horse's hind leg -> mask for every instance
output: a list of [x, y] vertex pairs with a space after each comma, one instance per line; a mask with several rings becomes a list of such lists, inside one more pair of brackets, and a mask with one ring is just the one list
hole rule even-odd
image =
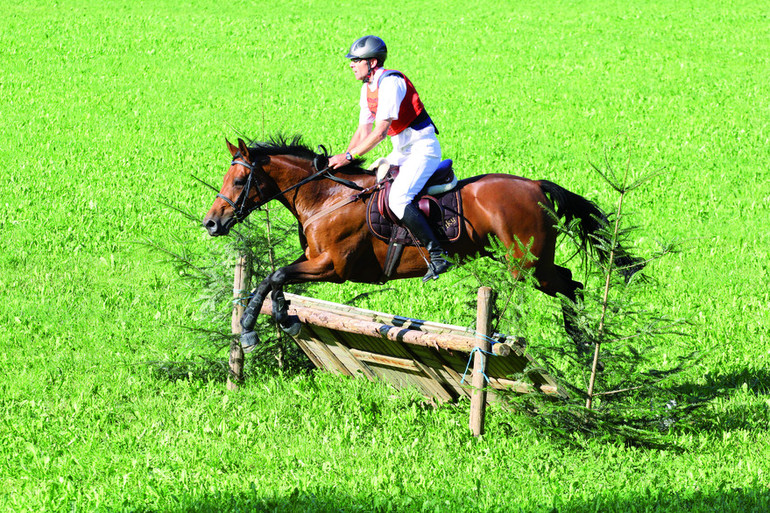
[[572, 279], [572, 272], [567, 268], [551, 264], [544, 272], [539, 268], [535, 275], [539, 283], [537, 288], [550, 296], [557, 297], [561, 294], [560, 298], [565, 331], [575, 344], [579, 356], [584, 355], [592, 345], [588, 334], [579, 327], [578, 315], [574, 305], [583, 301], [583, 284]]

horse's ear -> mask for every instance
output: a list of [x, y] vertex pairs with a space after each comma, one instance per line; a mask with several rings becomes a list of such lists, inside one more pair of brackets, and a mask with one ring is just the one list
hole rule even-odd
[[249, 151], [247, 146], [243, 139], [239, 138], [238, 141], [238, 148], [242, 156], [247, 160], [249, 160]]
[[232, 156], [235, 157], [235, 156], [238, 152], [239, 151], [237, 147], [235, 146], [226, 138], [226, 140], [227, 146]]

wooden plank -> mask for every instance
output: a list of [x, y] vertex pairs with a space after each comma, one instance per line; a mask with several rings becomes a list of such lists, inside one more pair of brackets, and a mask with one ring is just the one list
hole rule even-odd
[[422, 346], [416, 346], [400, 345], [407, 357], [419, 363], [424, 373], [432, 378], [441, 388], [446, 394], [446, 401], [453, 401], [465, 394], [461, 387], [455, 386], [453, 376], [446, 372], [447, 367], [440, 355], [441, 350]]
[[318, 347], [327, 354], [331, 356], [336, 365], [344, 368], [343, 374], [354, 377], [357, 377], [357, 372], [361, 372], [368, 377], [373, 377], [371, 371], [365, 367], [365, 365], [358, 361], [349, 352], [349, 350], [339, 343], [336, 333], [332, 330], [320, 326], [306, 325], [310, 332], [315, 334], [315, 338], [318, 342]]
[[[430, 391], [429, 395], [441, 403], [454, 401], [458, 396], [451, 386], [447, 386], [446, 380], [442, 379], [440, 375], [435, 372], [435, 359], [432, 355], [438, 352], [439, 348], [406, 344], [386, 339], [381, 339], [375, 343], [379, 347], [383, 347], [392, 354], [413, 360], [418, 366], [423, 377], [420, 383], [421, 387]], [[422, 349], [421, 353], [417, 354], [414, 350], [418, 348]]]
[[[306, 308], [310, 305], [316, 305], [334, 310], [349, 317], [349, 320], [363, 319], [370, 323], [372, 319], [392, 320], [395, 325], [387, 325], [396, 328], [403, 327], [417, 331], [425, 330], [437, 334], [452, 331], [451, 335], [462, 337], [466, 347], [458, 349], [466, 352], [470, 351], [475, 343], [475, 337], [473, 333], [466, 328], [444, 324], [418, 320], [371, 311], [291, 294], [286, 295], [292, 299], [291, 314], [294, 307], [298, 306]], [[534, 362], [519, 345], [517, 337], [508, 337], [506, 341], [507, 345], [514, 349], [512, 361], [502, 363], [508, 375], [522, 372], [525, 367]], [[548, 376], [542, 376], [533, 373], [533, 378], [539, 382], [556, 386], [555, 382]], [[267, 300], [262, 312], [270, 314], [269, 300]], [[428, 343], [418, 344], [428, 347], [441, 347], [441, 344], [433, 346], [428, 338]], [[457, 349], [448, 344], [447, 350]], [[389, 338], [398, 341], [394, 335]], [[411, 343], [409, 339], [404, 342]], [[470, 342], [473, 336], [474, 342]], [[516, 365], [517, 360], [521, 361]]]
[[393, 357], [361, 350], [357, 349], [350, 349], [351, 353], [358, 359], [362, 361], [385, 365], [407, 370], [414, 372], [420, 372], [421, 370], [415, 361], [407, 359]]
[[[471, 396], [472, 388], [468, 382], [478, 373], [471, 373], [463, 380], [469, 354], [477, 342], [477, 338], [467, 328], [419, 320], [371, 311], [291, 294], [285, 294], [290, 301], [289, 315], [296, 315], [303, 324], [303, 328], [295, 339], [316, 366], [348, 375], [364, 374], [369, 379], [382, 379], [400, 387], [412, 384], [425, 395], [441, 401], [455, 400], [458, 396]], [[532, 391], [533, 385], [514, 378], [535, 362], [517, 342], [516, 338], [508, 337], [503, 344], [495, 344], [496, 356], [488, 355], [486, 373], [490, 380], [489, 387], [493, 389], [507, 389], [522, 392]], [[550, 376], [541, 372], [533, 372], [528, 376], [536, 387], [546, 393], [565, 395]], [[272, 315], [272, 304], [268, 298], [262, 308], [262, 314]]]
[[[329, 311], [317, 310], [292, 304], [289, 310], [290, 315], [296, 315], [301, 322], [325, 327], [331, 329], [360, 334], [376, 338], [380, 337], [399, 342], [430, 347], [440, 347], [446, 349], [470, 352], [475, 345], [474, 337], [463, 334], [420, 331], [367, 320], [353, 318]], [[272, 303], [268, 298], [263, 305], [261, 313], [272, 316]]]
[[307, 344], [310, 349], [323, 363], [323, 368], [348, 376], [353, 377], [354, 373], [350, 370], [346, 364], [342, 362], [325, 341], [327, 337], [328, 329], [326, 332], [318, 327], [306, 325], [302, 329], [312, 336], [307, 339]]
[[464, 327], [411, 318], [403, 316], [363, 309], [351, 306], [293, 294], [285, 293], [285, 297], [290, 300], [292, 304], [312, 308], [318, 308], [333, 311], [345, 316], [404, 328], [437, 333], [466, 333], [472, 337], [474, 332]]
[[[414, 366], [410, 369], [399, 368], [386, 365], [381, 361], [379, 365], [369, 362], [372, 367], [381, 378], [402, 387], [410, 385], [418, 389], [424, 395], [431, 397], [443, 402], [451, 399], [443, 388], [439, 385], [418, 366]], [[350, 347], [373, 354], [378, 354], [387, 358], [392, 357], [404, 359], [409, 359], [410, 355], [405, 350], [405, 345], [385, 339], [371, 337], [355, 333], [340, 332], [342, 336]]]
[[348, 367], [352, 372], [355, 367], [354, 375], [358, 372], [360, 372], [370, 380], [374, 380], [378, 378], [373, 371], [354, 354], [350, 348], [346, 346], [343, 340], [342, 334], [338, 332], [329, 331], [330, 341], [333, 340], [336, 344], [337, 349], [348, 357], [345, 361], [352, 364]]
[[[309, 342], [305, 339], [301, 337], [301, 333], [295, 337], [292, 338], [295, 342], [311, 361], [316, 368], [322, 369], [326, 368], [322, 361], [318, 357], [310, 348]], [[306, 329], [304, 326], [302, 330]]]
[[356, 355], [360, 355], [368, 361], [381, 365], [386, 365], [400, 370], [393, 371], [401, 379], [407, 380], [423, 391], [429, 396], [440, 402], [448, 402], [457, 398], [442, 385], [442, 380], [431, 368], [425, 365], [411, 354], [406, 346], [386, 340], [375, 340], [369, 339], [368, 350], [351, 349]]
[[[381, 351], [376, 347], [380, 339], [372, 339], [359, 334], [354, 333], [340, 332], [340, 335], [351, 349], [355, 349], [378, 353]], [[406, 386], [400, 382], [405, 380], [410, 383], [412, 380], [410, 376], [402, 376], [402, 371], [394, 368], [382, 365], [377, 365], [369, 364], [373, 371], [377, 374], [379, 378], [392, 383], [398, 382], [400, 387]]]

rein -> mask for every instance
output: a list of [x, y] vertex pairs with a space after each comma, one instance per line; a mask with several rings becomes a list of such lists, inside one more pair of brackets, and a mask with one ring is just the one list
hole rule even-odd
[[302, 225], [303, 231], [314, 222], [319, 219], [333, 212], [342, 207], [361, 199], [375, 190], [382, 187], [382, 183], [378, 183], [368, 188], [364, 189], [356, 185], [356, 188], [361, 192], [341, 199], [327, 208], [309, 217]]
[[[246, 167], [249, 171], [247, 182], [237, 199], [233, 201], [219, 192], [216, 197], [222, 199], [233, 208], [235, 217], [238, 221], [242, 221], [252, 212], [260, 208], [271, 201], [289, 192], [317, 179], [326, 178], [358, 191], [364, 191], [364, 189], [352, 181], [337, 177], [333, 175], [332, 169], [328, 167], [328, 154], [323, 146], [318, 146], [325, 153], [317, 155], [313, 162], [313, 165], [317, 171], [308, 177], [265, 200], [261, 200], [251, 207], [246, 208], [246, 202], [249, 193], [253, 185], [256, 165], [247, 161], [238, 153], [231, 162], [231, 166], [237, 164]], [[352, 202], [358, 198], [361, 194], [353, 196]], [[334, 209], [338, 208], [336, 203]], [[319, 215], [315, 215], [312, 220]]]

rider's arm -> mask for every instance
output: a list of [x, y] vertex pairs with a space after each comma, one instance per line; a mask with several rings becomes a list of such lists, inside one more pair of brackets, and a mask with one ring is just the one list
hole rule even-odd
[[386, 120], [378, 120], [373, 128], [370, 127], [368, 135], [360, 142], [350, 147], [349, 152], [354, 155], [363, 155], [371, 150], [386, 138], [388, 130], [393, 120], [388, 119]]
[[[400, 103], [404, 99], [406, 91], [405, 81], [400, 76], [389, 76], [382, 79], [380, 86], [380, 100], [375, 118], [368, 109], [366, 94], [366, 86], [363, 87], [359, 103], [360, 107], [359, 124], [346, 151], [352, 156], [360, 156], [370, 151], [386, 138], [388, 130], [393, 120], [398, 117]], [[344, 153], [330, 158], [329, 165], [333, 168], [341, 167], [349, 163]]]
[[[368, 152], [378, 145], [381, 141], [385, 139], [392, 120], [378, 120], [375, 126], [369, 125], [359, 125], [359, 128], [355, 132], [347, 151], [354, 159]], [[333, 168], [337, 168], [346, 165], [350, 162], [346, 159], [346, 154], [333, 155], [329, 160], [329, 165]]]
[[346, 150], [352, 154], [356, 154], [354, 150], [357, 145], [361, 143], [364, 139], [371, 134], [373, 127], [373, 123], [361, 123], [358, 127], [353, 136]]

